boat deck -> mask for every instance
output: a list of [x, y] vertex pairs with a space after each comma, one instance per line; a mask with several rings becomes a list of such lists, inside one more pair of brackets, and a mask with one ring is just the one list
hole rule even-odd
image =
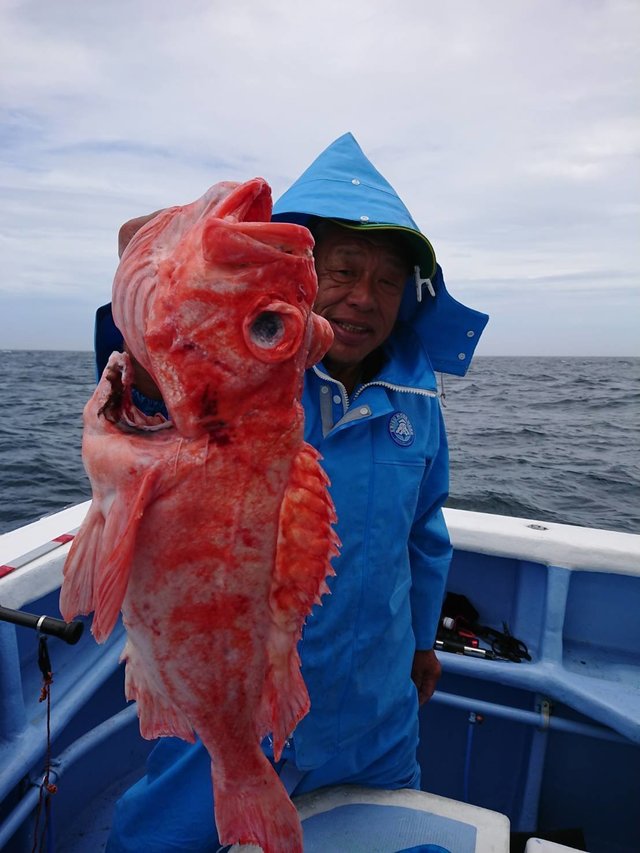
[[[508, 816], [513, 834], [543, 834], [577, 830], [584, 835], [590, 853], [630, 853], [640, 849], [640, 823], [636, 815], [640, 796], [640, 652], [637, 623], [640, 606], [640, 536], [449, 510], [447, 516], [455, 551], [447, 589], [468, 597], [480, 614], [481, 623], [498, 627], [507, 621], [512, 633], [527, 644], [533, 660], [515, 663], [440, 652], [444, 673], [437, 692], [420, 714], [421, 738], [419, 754], [425, 791], [453, 801], [464, 802]], [[139, 737], [134, 705], [124, 710], [122, 667], [117, 664], [125, 636], [120, 627], [103, 647], [96, 644], [87, 629], [75, 647], [53, 638], [48, 642], [54, 671], [51, 717], [52, 746], [59, 791], [52, 800], [56, 850], [73, 853], [103, 850], [113, 799], [143, 768], [150, 745]], [[39, 701], [41, 678], [37, 665], [37, 633], [0, 621], [0, 667], [4, 685], [0, 695], [0, 849], [13, 853], [31, 849], [31, 816], [35, 808], [46, 747], [46, 708]], [[0, 600], [4, 606], [55, 616], [63, 563], [73, 531], [79, 526], [89, 504], [80, 505], [0, 537]]]

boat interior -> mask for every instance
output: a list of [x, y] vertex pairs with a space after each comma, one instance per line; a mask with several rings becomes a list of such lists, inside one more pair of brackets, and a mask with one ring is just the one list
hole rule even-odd
[[[524, 644], [531, 659], [494, 659], [477, 651], [487, 643], [460, 652], [440, 651], [443, 675], [433, 699], [420, 711], [420, 757], [423, 793], [332, 789], [296, 800], [303, 823], [306, 851], [351, 851], [447, 850], [451, 852], [529, 850], [534, 838], [540, 853], [545, 843], [602, 853], [629, 853], [640, 850], [640, 708], [640, 536], [447, 509], [447, 519], [455, 549], [448, 590], [472, 603], [483, 625], [504, 629]], [[3, 687], [0, 697], [0, 849], [17, 853], [36, 849], [75, 853], [104, 850], [113, 804], [121, 792], [144, 773], [145, 760], [153, 745], [139, 736], [135, 705], [125, 705], [120, 655], [125, 635], [120, 624], [105, 645], [97, 645], [90, 634], [90, 616], [81, 637], [73, 643], [0, 620], [0, 669]], [[59, 618], [58, 597], [65, 554], [88, 506], [81, 504], [0, 537], [0, 602], [4, 607]], [[53, 678], [48, 690], [43, 688], [42, 656], [48, 654]], [[412, 827], [406, 838], [393, 833], [399, 826]]]

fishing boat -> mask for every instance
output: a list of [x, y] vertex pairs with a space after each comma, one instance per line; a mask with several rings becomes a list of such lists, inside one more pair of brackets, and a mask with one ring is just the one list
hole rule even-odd
[[[592, 853], [633, 853], [640, 845], [640, 535], [450, 509], [445, 511], [455, 551], [447, 588], [454, 601], [465, 601], [488, 631], [456, 630], [456, 615], [445, 617], [447, 628], [438, 643], [444, 673], [433, 699], [420, 710], [422, 791], [378, 791], [355, 788], [329, 789], [295, 799], [303, 824], [306, 851], [383, 853], [402, 850], [497, 851], [586, 849]], [[144, 773], [145, 760], [153, 745], [139, 737], [135, 704], [125, 704], [120, 653], [125, 639], [121, 625], [104, 645], [97, 645], [82, 619], [68, 625], [59, 623], [58, 597], [64, 558], [90, 504], [82, 503], [0, 536], [0, 849], [17, 853], [34, 850], [80, 853], [104, 850], [113, 806], [119, 794]], [[516, 654], [496, 645], [496, 637], [511, 638]]]

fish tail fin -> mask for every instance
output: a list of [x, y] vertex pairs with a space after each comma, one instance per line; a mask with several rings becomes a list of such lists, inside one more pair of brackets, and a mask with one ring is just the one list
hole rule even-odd
[[78, 614], [86, 615], [94, 610], [94, 599], [95, 577], [104, 526], [104, 516], [92, 502], [81, 528], [74, 539], [64, 565], [63, 574], [63, 583], [61, 588], [59, 605], [61, 614], [66, 621], [70, 621]]
[[[234, 782], [234, 776], [219, 772], [216, 764], [214, 780], [215, 819], [221, 844], [258, 844], [264, 853], [303, 853], [302, 830], [298, 814], [273, 768], [259, 749], [254, 760], [249, 760], [250, 770], [240, 783]], [[241, 766], [246, 770], [247, 766], [243, 757]]]

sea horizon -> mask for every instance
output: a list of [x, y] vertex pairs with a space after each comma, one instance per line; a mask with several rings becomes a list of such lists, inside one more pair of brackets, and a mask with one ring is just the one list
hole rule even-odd
[[[636, 354], [560, 354], [522, 354], [500, 353], [484, 353], [476, 351], [473, 361], [479, 358], [506, 358], [555, 359], [571, 358], [586, 359], [594, 358], [601, 359], [640, 359], [640, 353]], [[83, 349], [62, 347], [52, 348], [16, 347], [0, 347], [0, 353], [21, 352], [43, 352], [79, 353], [83, 354], [94, 353], [92, 348]]]

